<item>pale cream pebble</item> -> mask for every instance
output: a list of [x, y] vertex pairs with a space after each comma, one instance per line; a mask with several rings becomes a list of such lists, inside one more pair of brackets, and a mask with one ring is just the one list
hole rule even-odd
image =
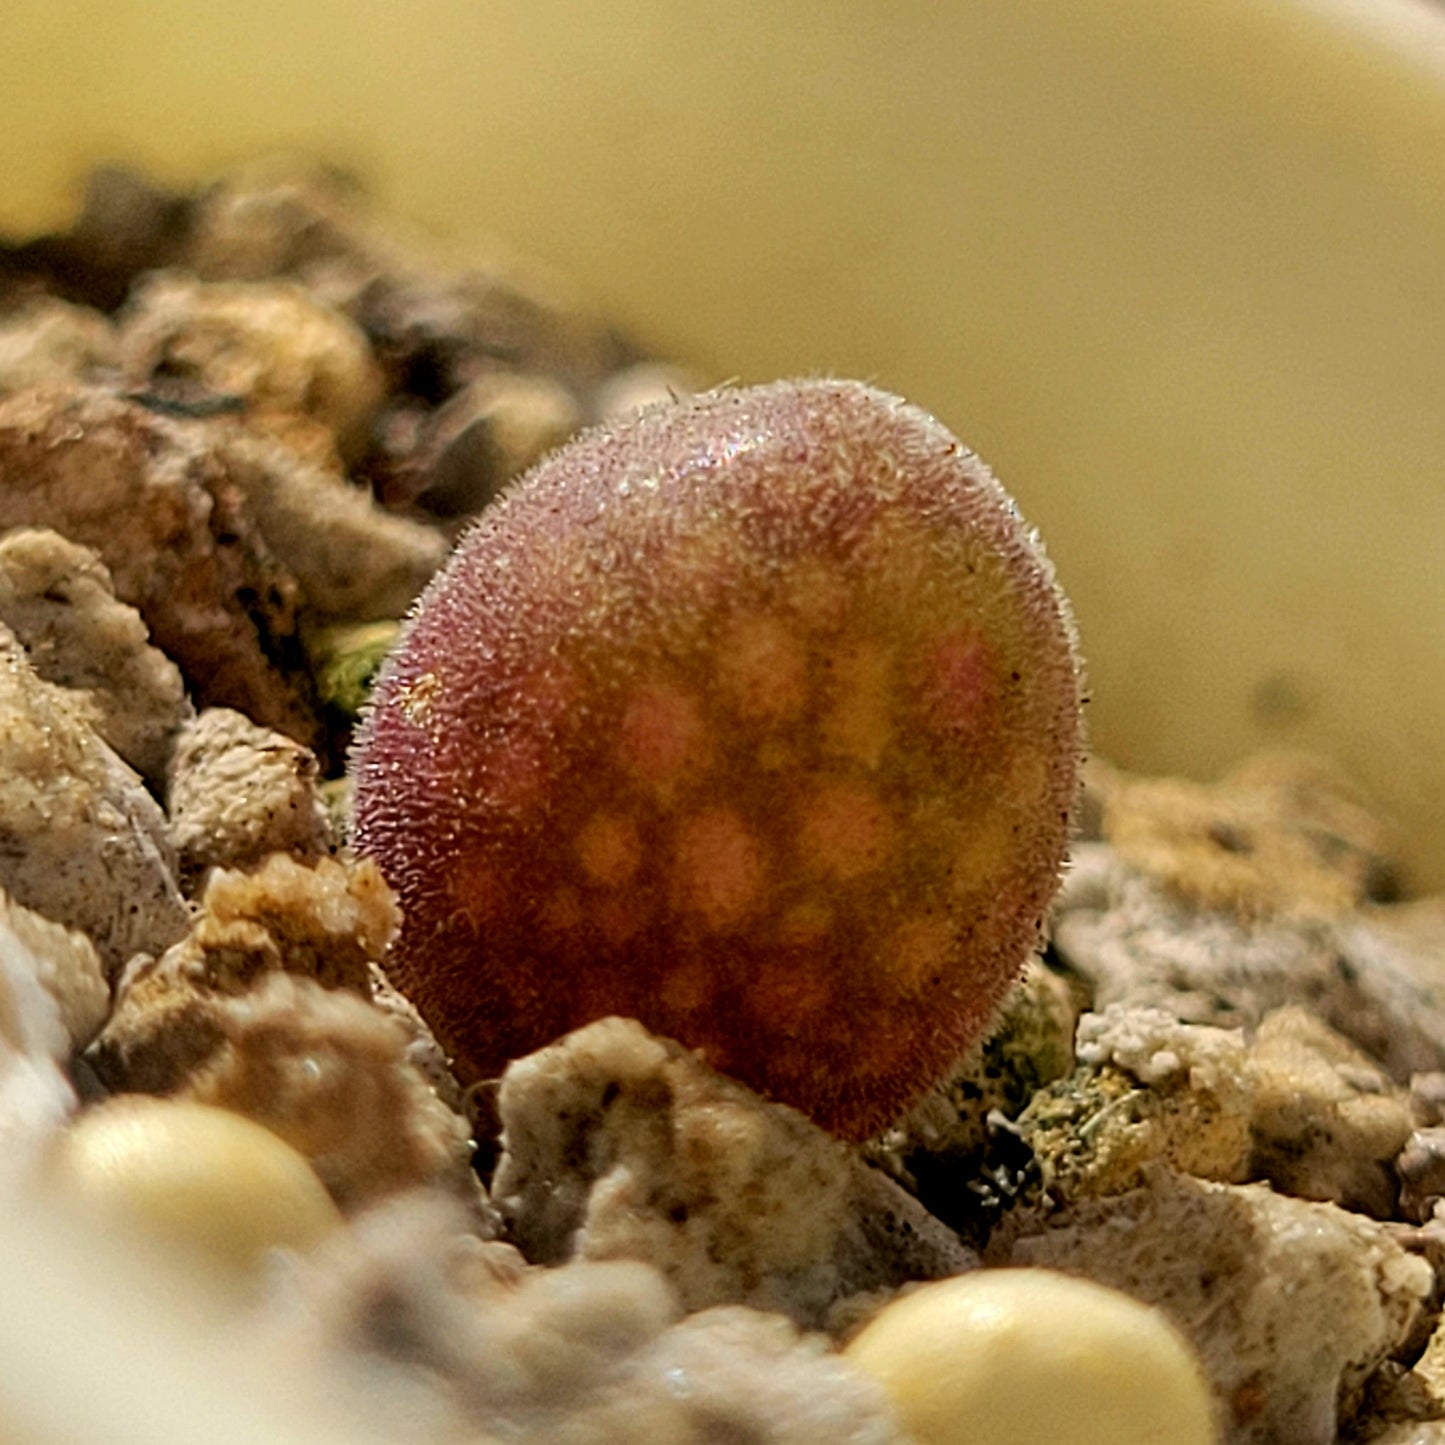
[[903, 1292], [848, 1343], [844, 1357], [883, 1384], [903, 1426], [920, 1445], [1054, 1445], [1063, 1438], [1075, 1445], [1208, 1445], [1217, 1440], [1214, 1401], [1190, 1346], [1162, 1312], [1096, 1283], [1041, 1269], [980, 1270]]
[[378, 1418], [402, 1439], [514, 1440], [524, 1445], [697, 1445], [701, 1441], [746, 1441], [753, 1445], [906, 1445], [882, 1390], [862, 1372], [780, 1317], [733, 1305], [684, 1316], [673, 1290], [655, 1267], [639, 1260], [577, 1261], [550, 1268], [527, 1267], [508, 1246], [480, 1241], [465, 1232], [465, 1221], [430, 1197], [412, 1194], [367, 1211], [317, 1255], [294, 1266], [291, 1290], [279, 1294], [261, 1329], [270, 1351], [290, 1368], [321, 1366], [364, 1389]]
[[383, 398], [383, 379], [364, 334], [354, 322], [295, 283], [282, 280], [207, 283], [180, 271], [153, 272], [134, 287], [120, 319], [121, 365], [129, 383], [138, 387], [173, 385], [178, 378], [214, 396], [239, 398], [245, 405], [248, 423], [263, 429], [303, 416], [326, 427], [341, 455], [355, 457], [364, 445], [370, 424]]
[[226, 1014], [236, 999], [266, 975], [282, 971], [313, 979], [327, 989], [346, 989], [363, 998], [369, 994], [371, 968], [380, 960], [399, 920], [394, 898], [374, 864], [322, 858], [310, 866], [286, 854], [275, 854], [253, 873], [213, 870], [200, 899], [200, 911], [187, 935], [158, 959], [144, 954], [132, 961], [120, 983], [113, 1014], [87, 1056], [92, 1068], [110, 1089], [167, 1094], [182, 1086], [189, 1074], [214, 1053], [226, 1036]]
[[15, 902], [0, 889], [0, 934], [28, 953], [33, 974], [56, 1002], [68, 1044], [67, 1058], [80, 1052], [97, 1034], [111, 1012], [111, 990], [96, 949], [84, 934], [53, 922]]
[[1116, 1197], [1084, 1201], [1041, 1223], [1039, 1231], [990, 1251], [992, 1263], [1060, 1269], [1107, 1285], [1163, 1310], [1196, 1349], [1219, 1406], [1227, 1445], [1334, 1445], [1339, 1429], [1356, 1415], [1364, 1387], [1381, 1365], [1406, 1348], [1416, 1335], [1434, 1284], [1429, 1263], [1404, 1251], [1383, 1225], [1333, 1206], [1287, 1198], [1264, 1186], [1215, 1184], [1154, 1169], [1143, 1187]]
[[238, 1328], [237, 1298], [217, 1269], [137, 1240], [112, 1238], [34, 1187], [15, 1192], [0, 1210], [0, 1347], [0, 1437], [9, 1445], [70, 1445], [82, 1441], [144, 1442], [148, 1445], [258, 1445], [396, 1445], [397, 1435], [383, 1436], [367, 1418], [365, 1396], [342, 1397], [334, 1380], [308, 1376], [263, 1357], [254, 1330]]
[[341, 1223], [341, 1215], [317, 1176], [300, 1154], [270, 1131], [236, 1113], [198, 1103], [123, 1094], [90, 1109], [50, 1142], [43, 1168], [43, 1182], [56, 1200], [83, 1210], [92, 1227], [123, 1239], [137, 1235], [188, 1257], [200, 1257], [224, 1276], [258, 1285], [257, 1273], [271, 1250], [309, 1250]]
[[181, 674], [173, 662], [150, 643], [148, 629], [136, 609], [116, 598], [110, 572], [92, 549], [76, 545], [54, 531], [22, 528], [0, 536], [0, 620], [14, 632], [39, 676], [85, 698], [92, 705], [95, 731], [156, 790], [160, 790], [177, 731], [193, 714]]
[[486, 1213], [485, 1194], [470, 1167], [472, 1148], [468, 1123], [442, 1102], [407, 1058], [408, 1035], [395, 1019], [348, 990], [323, 988], [309, 979], [274, 971], [216, 1013], [222, 1043], [181, 1085], [182, 1096], [236, 1111], [272, 1130], [305, 1156], [343, 1210], [351, 1212], [384, 1196], [427, 1184], [447, 1189]]
[[1372, 1060], [1307, 1010], [1290, 1006], [1270, 1013], [1258, 1027], [1247, 1067], [1252, 1096], [1253, 1175], [1268, 1179], [1282, 1192], [1302, 1198], [1328, 1201], [1384, 1219], [1395, 1216], [1398, 1188], [1395, 1160], [1411, 1137], [1413, 1125], [1407, 1098]]
[[1158, 883], [1123, 862], [1108, 844], [1078, 844], [1052, 912], [1052, 944], [1065, 964], [1087, 983], [1099, 1012], [1113, 1002], [1164, 1009], [1183, 1022], [1251, 1030], [1273, 1009], [1293, 1004], [1308, 1008], [1403, 1083], [1414, 1073], [1445, 1069], [1445, 971], [1405, 930], [1392, 930], [1384, 920], [1392, 910], [1353, 911], [1341, 917], [1243, 920], [1226, 912], [1202, 910], [1181, 902]]
[[214, 453], [244, 500], [248, 514], [269, 551], [296, 581], [307, 607], [327, 617], [369, 622], [400, 617], [446, 557], [447, 539], [433, 528], [380, 508], [367, 490], [351, 484], [337, 471], [309, 460], [280, 442], [229, 424], [212, 424], [205, 429]]
[[492, 1190], [513, 1238], [534, 1261], [644, 1259], [660, 1267], [689, 1311], [736, 1302], [787, 1314], [803, 1325], [822, 1325], [835, 1301], [854, 1292], [965, 1269], [975, 1256], [892, 1181], [792, 1109], [766, 1102], [674, 1043], [654, 1037], [634, 1021], [608, 1017], [508, 1066], [498, 1097], [503, 1147]]
[[91, 938], [110, 978], [137, 952], [165, 948], [185, 932], [190, 914], [175, 880], [175, 858], [161, 809], [136, 775], [92, 728], [93, 708], [37, 676], [13, 634], [0, 625], [0, 836], [15, 841], [0, 851], [0, 885], [17, 903]]
[[333, 841], [330, 817], [319, 793], [317, 757], [308, 748], [227, 708], [206, 708], [184, 726], [177, 739], [168, 771], [167, 790], [171, 827], [182, 880], [189, 889], [201, 882], [210, 868], [244, 869], [275, 853], [287, 853], [309, 862], [330, 853]]
[[35, 297], [0, 319], [0, 394], [41, 384], [77, 380], [93, 380], [118, 367], [119, 351], [115, 329], [101, 312], [49, 296]]

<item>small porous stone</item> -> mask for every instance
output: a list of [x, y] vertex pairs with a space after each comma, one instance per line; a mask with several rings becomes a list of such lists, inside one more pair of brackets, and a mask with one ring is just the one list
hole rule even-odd
[[75, 381], [95, 381], [118, 366], [119, 352], [117, 337], [109, 320], [99, 311], [47, 296], [39, 296], [0, 316], [0, 394], [22, 390], [32, 386]]
[[297, 629], [298, 589], [263, 541], [240, 489], [199, 432], [101, 389], [52, 387], [28, 390], [0, 400], [0, 529], [22, 526], [49, 528], [97, 552], [110, 571], [117, 596], [141, 612], [154, 642], [180, 668], [197, 703], [232, 706], [259, 722], [307, 742], [317, 730], [309, 680], [302, 668]]
[[645, 1259], [662, 1269], [688, 1310], [738, 1302], [787, 1314], [803, 1325], [821, 1326], [834, 1302], [855, 1292], [956, 1272], [972, 1263], [975, 1256], [903, 1191], [792, 1109], [763, 1101], [674, 1043], [653, 1037], [634, 1021], [610, 1018], [595, 1023], [508, 1067], [497, 1101], [502, 1125], [502, 1154], [491, 1188], [512, 1237], [533, 1261]]
[[471, 1202], [477, 1212], [486, 1212], [483, 1191], [470, 1166], [472, 1148], [467, 1123], [440, 1100], [407, 1058], [407, 1036], [396, 1020], [348, 990], [322, 988], [310, 979], [276, 971], [216, 1012], [220, 1044], [182, 1083], [183, 1096], [236, 1111], [272, 1130], [306, 1158], [344, 1211], [354, 1211], [387, 1195], [422, 1186], [442, 1187]]
[[584, 417], [572, 393], [550, 377], [499, 372], [482, 377], [454, 395], [421, 422], [411, 453], [391, 457], [383, 491], [390, 503], [413, 499], [425, 510], [443, 519], [472, 516], [496, 497], [503, 488], [578, 430]]
[[95, 731], [159, 793], [178, 729], [194, 714], [178, 668], [150, 642], [146, 625], [135, 608], [117, 599], [108, 569], [92, 549], [75, 544], [53, 531], [21, 528], [0, 536], [0, 620], [14, 632], [36, 672], [46, 680], [81, 695], [92, 705]]
[[1405, 1095], [1366, 1055], [1305, 1009], [1286, 1007], [1268, 1015], [1257, 1030], [1247, 1069], [1253, 1103], [1250, 1125], [1253, 1142], [1252, 1175], [1268, 1179], [1279, 1191], [1304, 1199], [1327, 1201], [1383, 1219], [1393, 1218], [1397, 1201], [1396, 1159], [1412, 1134], [1412, 1121]]
[[1357, 789], [1321, 759], [1291, 754], [1266, 754], [1250, 759], [1213, 787], [1172, 778], [1133, 778], [1113, 773], [1104, 796], [1103, 835], [1122, 859], [1195, 908], [1229, 913], [1244, 919], [1280, 916], [1338, 916], [1366, 900], [1393, 876], [1389, 832], [1369, 811]]
[[1337, 918], [1242, 919], [1229, 912], [1202, 910], [1182, 902], [1161, 885], [1123, 862], [1108, 844], [1077, 845], [1053, 912], [1052, 944], [1063, 962], [1089, 985], [1096, 1011], [1116, 1002], [1162, 1009], [1184, 1022], [1252, 1030], [1272, 1010], [1289, 1005], [1306, 1007], [1359, 1047], [1402, 1084], [1415, 1072], [1445, 1069], [1445, 975], [1431, 969], [1427, 951], [1388, 927], [1389, 908], [1347, 913]]
[[110, 1089], [170, 1094], [182, 1085], [191, 1072], [214, 1053], [226, 1036], [226, 1015], [233, 1002], [269, 972], [286, 971], [367, 997], [371, 966], [380, 959], [396, 925], [395, 901], [373, 866], [322, 859], [312, 866], [278, 853], [252, 874], [217, 870], [210, 875], [200, 901], [200, 913], [187, 935], [159, 958], [141, 954], [124, 973], [112, 1017], [87, 1058]]
[[162, 811], [138, 777], [93, 729], [94, 706], [39, 678], [14, 635], [0, 625], [0, 856], [0, 886], [22, 905], [87, 936], [94, 943], [110, 978], [137, 952], [166, 948], [186, 930], [190, 914], [176, 884], [174, 856]]
[[337, 472], [312, 461], [271, 438], [250, 434], [234, 425], [210, 426], [215, 454], [244, 499], [248, 515], [268, 549], [294, 579], [307, 609], [326, 618], [366, 622], [401, 616], [445, 558], [448, 543], [430, 527], [380, 508], [367, 491], [353, 485]]
[[657, 1270], [642, 1261], [575, 1262], [548, 1269], [527, 1269], [503, 1246], [463, 1234], [461, 1220], [424, 1196], [406, 1196], [366, 1213], [295, 1270], [295, 1286], [265, 1324], [276, 1361], [289, 1369], [324, 1363], [364, 1394], [388, 1438], [507, 1441], [544, 1445], [908, 1445], [880, 1386], [784, 1318], [737, 1306], [704, 1310], [684, 1317], [672, 1289]]
[[331, 851], [331, 820], [318, 792], [319, 763], [310, 749], [229, 709], [207, 708], [182, 730], [169, 767], [168, 792], [171, 829], [183, 882], [192, 890], [212, 868], [245, 869], [274, 853], [285, 853], [302, 860], [316, 860]]
[[1197, 1350], [1219, 1405], [1228, 1445], [1334, 1445], [1340, 1426], [1354, 1415], [1368, 1377], [1414, 1337], [1433, 1286], [1431, 1267], [1396, 1244], [1382, 1225], [1335, 1207], [1283, 1197], [1260, 1185], [1217, 1184], [1156, 1170], [1141, 1188], [1119, 1196], [1081, 1202], [1012, 1246], [998, 1263], [1048, 1267], [1090, 1278], [1163, 1309]]
[[370, 969], [371, 998], [377, 1009], [390, 1016], [401, 1026], [406, 1038], [406, 1058], [445, 1104], [456, 1113], [465, 1114], [465, 1095], [454, 1074], [448, 1059], [423, 1019], [410, 1002], [392, 986], [379, 965], [373, 964]]
[[355, 457], [363, 446], [382, 394], [382, 379], [366, 339], [355, 323], [293, 282], [278, 280], [205, 283], [181, 271], [154, 272], [136, 286], [120, 319], [121, 364], [129, 384], [165, 394], [179, 383], [209, 395], [239, 400], [248, 424], [286, 439], [295, 435], [298, 420], [322, 427], [339, 457]]
[[1082, 1063], [1095, 1066], [1111, 1063], [1153, 1088], [1183, 1083], [1192, 1089], [1216, 1094], [1227, 1111], [1239, 1113], [1247, 1104], [1250, 1087], [1244, 1077], [1246, 1050], [1242, 1032], [1181, 1023], [1165, 1010], [1113, 1004], [1101, 1011], [1087, 1013], [1080, 1019], [1076, 1041], [1077, 1056]]

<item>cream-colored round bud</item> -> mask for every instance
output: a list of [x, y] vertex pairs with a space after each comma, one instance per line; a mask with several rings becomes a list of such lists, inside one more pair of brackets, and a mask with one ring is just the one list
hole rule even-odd
[[271, 1248], [309, 1249], [340, 1222], [340, 1213], [306, 1159], [271, 1131], [238, 1114], [210, 1105], [138, 1095], [121, 1095], [90, 1110], [56, 1140], [47, 1177], [54, 1188], [113, 1229], [152, 1241], [165, 1249], [208, 1260], [225, 1277], [247, 1276]]
[[846, 1358], [877, 1380], [889, 1394], [903, 1426], [923, 1445], [1096, 1445], [1213, 1445], [1216, 1439], [1210, 1393], [1190, 1347], [1160, 1311], [1102, 1285], [1041, 1269], [981, 1270], [924, 1286], [887, 1305], [847, 1347]]

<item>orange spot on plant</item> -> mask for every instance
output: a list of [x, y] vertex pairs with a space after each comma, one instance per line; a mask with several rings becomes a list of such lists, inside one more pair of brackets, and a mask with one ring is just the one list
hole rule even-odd
[[577, 837], [577, 850], [584, 870], [590, 880], [606, 887], [618, 887], [632, 880], [641, 864], [643, 853], [641, 840], [636, 826], [630, 819], [610, 813], [603, 812], [593, 815]]
[[735, 928], [757, 909], [765, 883], [764, 860], [756, 839], [735, 810], [715, 807], [681, 822], [674, 857], [674, 897], [683, 915], [694, 914], [709, 931], [718, 932]]
[[808, 694], [808, 656], [800, 639], [778, 618], [754, 614], [734, 618], [724, 627], [715, 653], [719, 686], [737, 714], [745, 720], [766, 723], [781, 722], [796, 718], [806, 705]]
[[624, 710], [618, 730], [617, 757], [622, 769], [645, 787], [668, 793], [683, 776], [697, 773], [705, 764], [710, 739], [697, 700], [676, 686], [664, 683], [644, 683], [634, 691]]
[[[421, 600], [380, 678], [353, 756], [355, 841], [398, 890], [405, 918], [387, 966], [471, 1081], [604, 1011], [636, 1017], [844, 1136], [863, 1137], [892, 1120], [979, 1035], [1033, 947], [1064, 858], [1081, 746], [1080, 682], [1070, 614], [1036, 541], [988, 470], [931, 416], [857, 382], [808, 381], [711, 394], [651, 408], [554, 452], [478, 520]], [[496, 566], [498, 559], [566, 557], [566, 566]]]
[[797, 836], [801, 866], [845, 883], [880, 869], [888, 862], [894, 835], [893, 820], [875, 790], [863, 784], [845, 780], [827, 780], [810, 790], [801, 806]]

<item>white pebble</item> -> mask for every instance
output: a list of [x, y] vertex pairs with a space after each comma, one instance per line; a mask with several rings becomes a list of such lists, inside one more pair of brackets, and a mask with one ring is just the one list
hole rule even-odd
[[1189, 1345], [1159, 1311], [1102, 1285], [1041, 1269], [980, 1270], [926, 1285], [893, 1301], [847, 1346], [846, 1357], [886, 1389], [904, 1426], [923, 1445], [1192, 1445], [1211, 1445], [1216, 1439], [1209, 1391]]
[[247, 1276], [271, 1248], [309, 1249], [340, 1220], [339, 1212], [307, 1161], [279, 1137], [245, 1117], [211, 1105], [124, 1094], [90, 1110], [57, 1139], [47, 1176], [56, 1190], [102, 1220], [108, 1228], [144, 1236], [178, 1252], [204, 1257], [224, 1277]]

